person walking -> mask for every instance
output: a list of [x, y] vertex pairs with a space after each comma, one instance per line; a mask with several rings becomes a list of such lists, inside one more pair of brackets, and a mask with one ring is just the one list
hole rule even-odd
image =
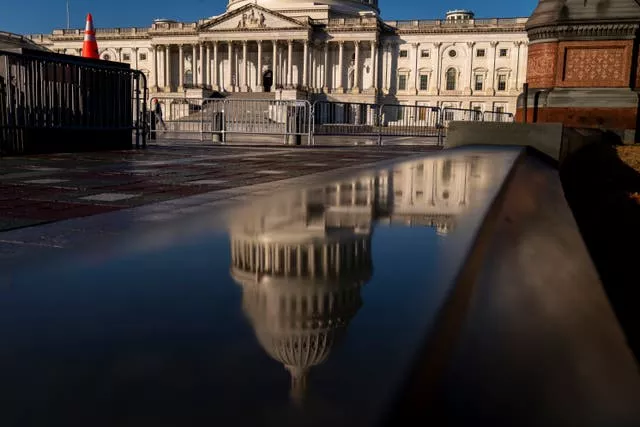
[[167, 129], [167, 127], [163, 119], [163, 115], [162, 108], [160, 104], [156, 98], [153, 98], [152, 102], [153, 104], [153, 111], [155, 115], [155, 119], [156, 129], [158, 126], [158, 124], [161, 124], [165, 132]]

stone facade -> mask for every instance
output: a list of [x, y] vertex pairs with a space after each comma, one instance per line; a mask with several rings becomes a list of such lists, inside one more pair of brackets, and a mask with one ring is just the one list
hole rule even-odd
[[[640, 27], [640, 5], [634, 0], [610, 0], [604, 8], [599, 3], [570, 0], [541, 0], [526, 26], [530, 42], [528, 64], [529, 97], [526, 101], [528, 106], [527, 120], [555, 122], [560, 122], [568, 126], [610, 129], [624, 135], [625, 131], [636, 128], [638, 108], [638, 95], [636, 91], [640, 82], [640, 63], [637, 58], [638, 42], [637, 34]], [[523, 116], [523, 110], [519, 109], [516, 120]]]
[[[192, 23], [157, 20], [148, 28], [97, 28], [97, 38], [102, 58], [129, 63], [146, 74], [152, 94], [160, 96], [208, 96], [213, 90], [226, 93], [274, 91], [280, 89], [301, 89], [314, 99], [373, 103], [377, 102], [474, 108], [481, 110], [514, 112], [516, 99], [526, 78], [527, 38], [524, 28], [526, 18], [475, 19], [469, 11], [451, 11], [445, 20], [382, 21], [375, 0], [367, 1], [322, 0], [311, 5], [293, 0], [231, 0], [224, 14]], [[83, 30], [55, 30], [52, 34], [29, 36], [35, 41], [55, 51], [70, 54], [81, 54]]]

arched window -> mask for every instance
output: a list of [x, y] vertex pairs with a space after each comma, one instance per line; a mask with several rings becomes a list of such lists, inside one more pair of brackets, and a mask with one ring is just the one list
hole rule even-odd
[[456, 70], [453, 68], [449, 68], [446, 73], [446, 90], [455, 90], [456, 88]]

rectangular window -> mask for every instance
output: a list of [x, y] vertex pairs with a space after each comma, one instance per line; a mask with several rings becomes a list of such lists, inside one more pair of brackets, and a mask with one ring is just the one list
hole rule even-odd
[[484, 49], [477, 49], [476, 52], [476, 57], [485, 57], [486, 50]]
[[499, 52], [499, 56], [502, 57], [507, 57], [508, 55], [508, 49], [500, 49]]
[[145, 53], [140, 53], [139, 58], [142, 62], [143, 61], [147, 60], [147, 54]]
[[407, 75], [399, 75], [398, 78], [398, 90], [402, 90], [403, 91], [407, 89]]
[[419, 90], [424, 91], [428, 90], [428, 75], [422, 74], [421, 76], [420, 74], [419, 89]]
[[130, 54], [124, 53], [123, 56], [123, 61], [130, 61]]
[[505, 74], [499, 74], [498, 77], [498, 86], [497, 90], [500, 91], [504, 91], [506, 90], [507, 80], [507, 75]]
[[426, 49], [422, 50], [421, 51], [421, 58], [429, 58], [430, 56], [430, 51]]
[[484, 76], [480, 74], [476, 74], [475, 77], [475, 90], [478, 91], [482, 91], [483, 89]]
[[399, 53], [400, 58], [408, 58], [408, 50], [400, 50], [400, 55]]

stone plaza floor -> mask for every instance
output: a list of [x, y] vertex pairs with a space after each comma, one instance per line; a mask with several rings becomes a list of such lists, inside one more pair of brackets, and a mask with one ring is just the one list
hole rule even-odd
[[40, 155], [0, 159], [0, 232], [52, 222], [110, 212], [201, 194], [278, 181], [358, 165], [367, 164], [438, 149], [431, 146], [400, 146], [332, 148], [282, 147], [204, 146], [188, 145], [150, 146], [147, 150]]

